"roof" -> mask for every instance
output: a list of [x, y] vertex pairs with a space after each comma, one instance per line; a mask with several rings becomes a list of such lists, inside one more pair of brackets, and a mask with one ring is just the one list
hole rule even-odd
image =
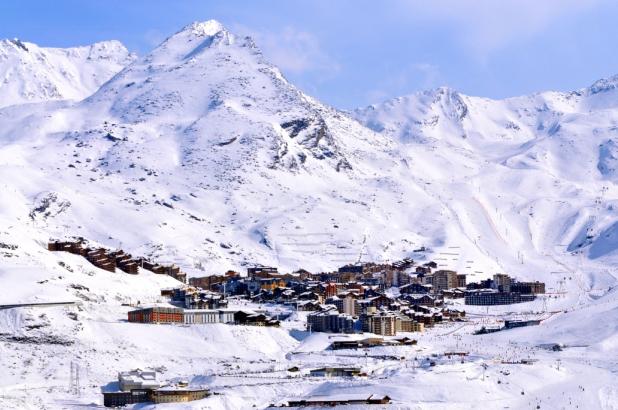
[[184, 309], [184, 313], [190, 313], [188, 314], [195, 313], [234, 313], [238, 310], [228, 309]]
[[386, 395], [371, 393], [340, 393], [342, 394], [318, 395], [314, 396], [300, 399], [288, 399], [291, 401], [321, 402], [330, 401], [356, 401], [375, 400], [379, 400], [390, 399], [390, 397]]
[[337, 370], [350, 371], [361, 371], [361, 368], [355, 367], [323, 367], [321, 368], [312, 369], [309, 371], [313, 372], [318, 371], [333, 371]]

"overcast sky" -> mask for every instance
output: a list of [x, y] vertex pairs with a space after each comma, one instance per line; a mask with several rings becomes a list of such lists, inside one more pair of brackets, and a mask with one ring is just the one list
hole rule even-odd
[[408, 0], [365, 1], [361, 0], [264, 0], [260, 1], [106, 0], [0, 0], [0, 38], [18, 38], [45, 46], [66, 47], [110, 39], [120, 40], [132, 51], [144, 55], [166, 37], [193, 21], [217, 19], [235, 33], [252, 35], [267, 57], [279, 66], [288, 79], [308, 93], [336, 107], [350, 109], [424, 89], [447, 85], [467, 94], [499, 98], [546, 90], [571, 90], [587, 86], [597, 79], [618, 73], [618, 2], [607, 0]]

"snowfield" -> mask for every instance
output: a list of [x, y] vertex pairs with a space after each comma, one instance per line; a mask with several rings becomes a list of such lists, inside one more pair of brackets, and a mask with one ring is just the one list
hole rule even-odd
[[[417, 409], [520, 408], [618, 409], [618, 294], [616, 281], [618, 257], [618, 96], [618, 76], [598, 81], [589, 87], [568, 93], [548, 92], [502, 100], [466, 96], [445, 87], [423, 92], [346, 113], [325, 105], [295, 88], [262, 54], [251, 38], [239, 38], [215, 21], [190, 24], [143, 57], [132, 56], [119, 42], [109, 42], [71, 49], [50, 49], [15, 40], [0, 41], [0, 303], [79, 302], [74, 306], [0, 309], [0, 409], [70, 409], [103, 407], [100, 387], [114, 380], [118, 371], [139, 367], [161, 367], [164, 377], [186, 379], [220, 393], [203, 400], [182, 404], [156, 405], [157, 409], [262, 409], [290, 398], [339, 393], [387, 393], [394, 402], [385, 408]], [[471, 322], [446, 324], [409, 337], [419, 339], [416, 346], [375, 348], [370, 351], [327, 351], [331, 334], [307, 334], [302, 311], [289, 317], [279, 329], [220, 325], [192, 326], [141, 325], [125, 322], [131, 304], [166, 303], [159, 290], [180, 284], [173, 279], [142, 270], [138, 276], [102, 271], [76, 255], [47, 252], [47, 241], [75, 236], [179, 266], [191, 276], [220, 274], [232, 268], [243, 272], [252, 263], [278, 266], [281, 271], [327, 271], [357, 260], [381, 261], [401, 259], [433, 260], [476, 281], [497, 273], [546, 282], [550, 296], [529, 303], [488, 309], [466, 306]], [[306, 370], [338, 363], [363, 367], [368, 377], [353, 380], [312, 378], [286, 372], [294, 365]], [[471, 332], [506, 316], [546, 318], [540, 326], [476, 336]], [[70, 362], [80, 366], [80, 395], [69, 392]], [[442, 355], [451, 350], [471, 353], [463, 362]], [[538, 360], [530, 365], [501, 363], [529, 358]], [[562, 351], [547, 349], [551, 344], [562, 344]]]

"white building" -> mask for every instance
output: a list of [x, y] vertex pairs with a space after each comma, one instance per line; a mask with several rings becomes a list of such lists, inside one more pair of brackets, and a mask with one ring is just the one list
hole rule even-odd
[[350, 294], [347, 294], [343, 299], [343, 304], [342, 302], [343, 308], [343, 313], [353, 316], [357, 316], [358, 314], [357, 304], [356, 299], [358, 298]]
[[157, 378], [158, 376], [156, 371], [152, 370], [147, 370], [135, 369], [130, 371], [118, 373], [118, 379], [121, 391], [129, 391], [133, 389], [156, 389], [162, 386], [162, 384]]
[[184, 310], [184, 324], [200, 324], [223, 323], [234, 323], [234, 311], [228, 310], [193, 309], [189, 310]]

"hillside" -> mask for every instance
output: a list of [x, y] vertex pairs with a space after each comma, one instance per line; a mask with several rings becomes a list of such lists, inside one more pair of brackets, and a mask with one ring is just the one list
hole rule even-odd
[[[116, 371], [144, 365], [165, 367], [166, 374], [206, 382], [225, 393], [182, 408], [264, 408], [285, 396], [367, 390], [394, 396], [399, 407], [470, 408], [486, 395], [496, 407], [526, 408], [551, 397], [562, 408], [585, 379], [588, 390], [576, 404], [613, 408], [616, 363], [605, 358], [616, 356], [616, 281], [614, 265], [618, 262], [618, 231], [616, 178], [618, 117], [616, 78], [600, 80], [589, 87], [568, 93], [549, 92], [502, 100], [466, 96], [448, 88], [427, 91], [346, 113], [328, 106], [298, 90], [265, 57], [250, 37], [238, 37], [213, 20], [186, 26], [143, 57], [135, 58], [115, 41], [77, 49], [43, 49], [26, 42], [4, 41], [0, 50], [10, 57], [0, 62], [0, 73], [14, 73], [4, 82], [0, 126], [0, 281], [10, 286], [3, 303], [80, 301], [79, 307], [0, 311], [0, 366], [9, 370], [0, 387], [0, 403], [6, 408], [95, 408], [100, 401], [98, 387], [113, 378]], [[434, 329], [419, 337], [419, 347], [379, 351], [383, 356], [403, 355], [405, 360], [364, 360], [373, 373], [367, 379], [340, 382], [286, 379], [286, 367], [359, 363], [359, 359], [308, 350], [328, 344], [328, 336], [306, 334], [302, 314], [295, 314], [279, 328], [144, 326], [123, 322], [130, 304], [160, 302], [160, 288], [179, 285], [178, 281], [142, 270], [137, 276], [101, 271], [75, 255], [47, 252], [47, 240], [79, 236], [104, 246], [178, 265], [191, 276], [217, 274], [259, 263], [277, 266], [285, 273], [302, 267], [312, 271], [333, 270], [348, 262], [394, 260], [409, 256], [416, 260], [436, 260], [440, 267], [466, 273], [471, 282], [502, 272], [524, 280], [543, 280], [553, 298], [497, 309], [492, 314], [545, 314], [543, 326], [493, 335], [471, 336], [472, 327], [493, 320], [485, 309], [472, 309], [473, 323]], [[417, 367], [416, 356], [427, 359], [461, 346], [473, 352], [468, 363], [441, 360], [437, 370]], [[86, 373], [84, 397], [65, 398], [70, 361], [79, 362]], [[508, 355], [541, 359], [535, 367], [508, 367], [500, 363]], [[564, 342], [574, 349], [555, 354], [538, 345]], [[236, 374], [258, 368], [269, 374], [256, 382]], [[486, 363], [491, 363], [490, 382], [485, 382]]]
[[[605, 288], [615, 281], [606, 268], [616, 257], [614, 201], [615, 119], [613, 78], [572, 93], [546, 93], [498, 101], [466, 96], [446, 88], [420, 93], [354, 112], [358, 122], [295, 89], [265, 58], [250, 38], [237, 38], [216, 21], [188, 25], [145, 56], [135, 60], [84, 101], [43, 106], [14, 106], [1, 109], [0, 153], [4, 190], [13, 194], [1, 217], [8, 223], [31, 227], [35, 238], [79, 236], [179, 264], [191, 274], [216, 273], [254, 263], [273, 264], [285, 269], [327, 270], [355, 260], [392, 260], [407, 256], [422, 258], [457, 251], [442, 264], [480, 278], [503, 270], [515, 275], [554, 282], [551, 271], [582, 271], [579, 288]], [[413, 252], [423, 246], [430, 250], [428, 255]]]
[[[15, 191], [14, 207], [23, 206], [7, 218], [30, 218], [27, 223], [38, 227], [43, 236], [80, 235], [113, 246], [122, 246], [141, 254], [155, 253], [178, 262], [190, 271], [194, 265], [204, 266], [212, 273], [250, 263], [276, 264], [285, 268], [329, 269], [359, 256], [364, 241], [370, 258], [406, 254], [413, 245], [423, 243], [422, 236], [434, 237], [437, 226], [419, 234], [406, 221], [409, 207], [392, 207], [412, 192], [419, 207], [432, 204], [420, 188], [401, 177], [408, 172], [396, 153], [396, 146], [339, 112], [308, 97], [286, 81], [276, 68], [268, 63], [250, 39], [237, 38], [215, 22], [192, 24], [166, 40], [148, 55], [132, 63], [88, 99], [76, 104], [33, 113], [31, 108], [5, 110], [0, 150], [6, 175], [6, 189]], [[403, 229], [386, 232], [383, 228], [393, 220], [401, 221]], [[44, 204], [45, 212], [30, 212]], [[398, 243], [392, 252], [388, 242]]]

